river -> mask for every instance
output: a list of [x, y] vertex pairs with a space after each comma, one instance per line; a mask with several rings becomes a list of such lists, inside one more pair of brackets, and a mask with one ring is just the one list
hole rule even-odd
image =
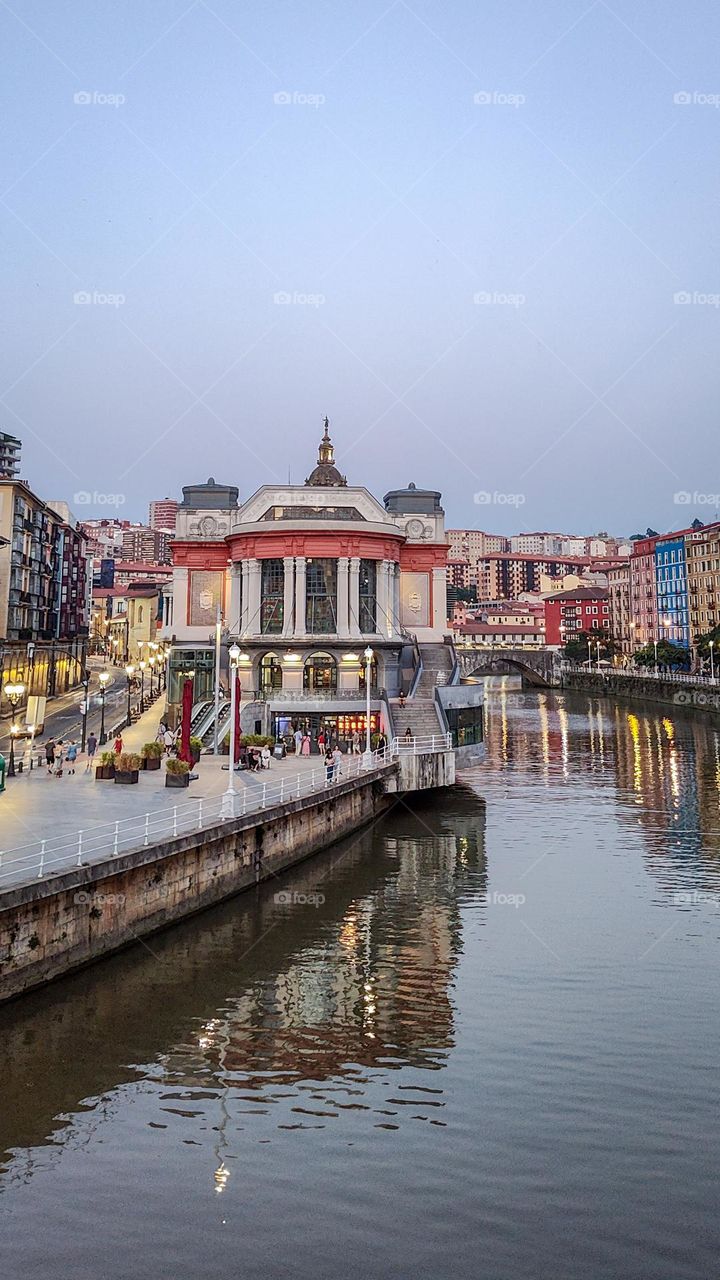
[[678, 710], [518, 689], [510, 679], [488, 688], [487, 760], [442, 797], [397, 807], [385, 819], [284, 877], [0, 1011], [0, 1275], [15, 1280], [203, 1280], [207, 1277], [334, 1279], [481, 1277], [485, 1280], [708, 1280], [717, 1267], [720, 1127], [717, 1093], [720, 1010], [720, 733], [709, 717]]

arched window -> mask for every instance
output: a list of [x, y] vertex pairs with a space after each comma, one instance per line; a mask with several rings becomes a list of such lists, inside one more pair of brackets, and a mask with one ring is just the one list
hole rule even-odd
[[262, 559], [261, 566], [261, 633], [281, 634], [283, 627], [284, 581], [284, 563], [282, 558]]
[[[377, 689], [378, 671], [377, 657], [374, 656], [370, 664], [370, 669], [371, 689]], [[359, 674], [359, 688], [365, 691], [366, 685], [366, 666], [364, 658]]]
[[273, 652], [269, 652], [264, 655], [260, 664], [260, 688], [263, 693], [267, 694], [282, 687], [282, 667], [277, 654]]
[[138, 604], [138, 610], [137, 621], [140, 625], [143, 621], [143, 606]]
[[335, 659], [328, 653], [316, 653], [311, 655], [305, 660], [303, 678], [303, 688], [307, 691], [329, 691], [337, 689], [337, 665]]

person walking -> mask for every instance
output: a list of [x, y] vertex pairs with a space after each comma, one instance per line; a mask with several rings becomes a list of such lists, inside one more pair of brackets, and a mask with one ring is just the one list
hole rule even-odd
[[66, 760], [68, 768], [68, 774], [74, 775], [76, 772], [75, 764], [76, 765], [78, 750], [77, 744], [75, 740], [71, 740], [67, 750]]
[[65, 751], [63, 740], [58, 740], [55, 750], [54, 776], [58, 777], [62, 776]]
[[175, 742], [175, 738], [171, 729], [167, 727], [163, 736], [163, 741], [166, 753], [169, 754]]
[[377, 752], [380, 759], [384, 761], [387, 744], [388, 746], [387, 738], [384, 732], [381, 732], [377, 744]]
[[86, 773], [90, 772], [92, 768], [92, 763], [96, 753], [98, 742], [97, 738], [93, 732], [91, 732], [87, 741], [87, 758], [85, 770]]
[[122, 735], [119, 731], [114, 742], [113, 749], [114, 753], [119, 756], [123, 751], [123, 742]]
[[320, 753], [323, 754], [324, 752], [326, 740], [324, 731], [325, 730], [321, 729], [318, 735], [318, 739], [317, 740]]
[[334, 756], [332, 751], [329, 747], [325, 755], [326, 779], [326, 785], [332, 782], [335, 765]]
[[300, 728], [298, 727], [293, 734], [295, 745], [295, 752], [298, 756], [301, 752], [303, 738], [303, 734]]
[[332, 752], [333, 764], [333, 780], [336, 781], [341, 777], [342, 771], [342, 762], [343, 758], [342, 753], [338, 743]]
[[351, 743], [352, 754], [360, 754], [360, 738], [359, 734], [356, 729], [352, 734]]
[[51, 776], [53, 772], [55, 760], [55, 744], [53, 739], [50, 739], [45, 745], [45, 754], [47, 771], [49, 776]]
[[311, 740], [309, 735], [306, 730], [302, 737], [301, 755], [306, 756], [310, 755]]

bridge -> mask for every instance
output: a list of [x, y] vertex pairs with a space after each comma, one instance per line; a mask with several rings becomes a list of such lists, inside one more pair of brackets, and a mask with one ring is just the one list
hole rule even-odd
[[486, 645], [462, 645], [456, 648], [461, 677], [492, 675], [520, 674], [531, 686], [550, 687], [560, 684], [561, 666], [561, 654], [544, 649], [508, 648], [503, 647], [493, 648]]

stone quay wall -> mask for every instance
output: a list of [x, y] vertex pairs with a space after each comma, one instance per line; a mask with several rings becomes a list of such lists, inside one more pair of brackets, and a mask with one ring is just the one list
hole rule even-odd
[[334, 784], [330, 794], [319, 793], [111, 858], [101, 863], [55, 873], [45, 879], [0, 892], [0, 1002], [17, 996], [270, 878], [368, 824], [384, 812], [398, 788], [398, 765], [370, 771], [358, 778]]
[[643, 700], [717, 713], [720, 709], [720, 684], [716, 691], [712, 686], [667, 680], [662, 678], [629, 676], [620, 673], [579, 671], [575, 672], [563, 672], [561, 687], [604, 696], [612, 696]]

